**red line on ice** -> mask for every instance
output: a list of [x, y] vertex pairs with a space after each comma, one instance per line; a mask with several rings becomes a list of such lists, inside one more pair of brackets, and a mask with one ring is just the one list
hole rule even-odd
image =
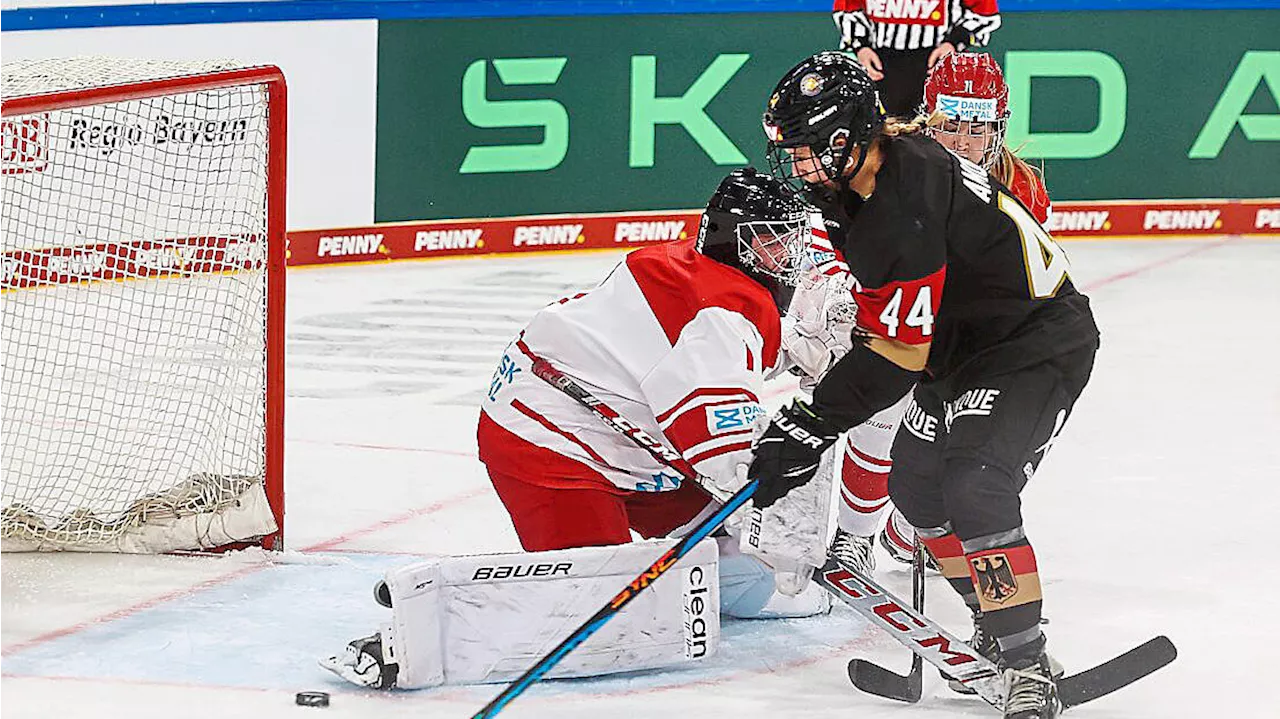
[[[252, 565], [240, 567], [226, 574], [208, 579], [187, 587], [162, 594], [121, 609], [42, 634], [6, 647], [0, 652], [0, 656], [8, 656], [54, 640], [81, 632], [96, 626], [127, 617], [147, 609], [209, 589], [273, 566], [271, 562], [266, 561]], [[379, 531], [478, 497], [490, 491], [487, 485], [463, 494], [410, 510], [395, 516], [302, 549], [301, 553], [318, 552]]]
[[1187, 251], [1174, 255], [1105, 277], [1081, 287], [1082, 291], [1091, 291], [1138, 275], [1157, 268], [1178, 262], [1189, 257], [1211, 250], [1219, 248], [1235, 239], [1239, 239], [1239, 235], [1232, 235], [1213, 242], [1198, 245]]
[[486, 486], [422, 507], [416, 508], [357, 530], [349, 532], [332, 539], [306, 547], [301, 551], [305, 553], [325, 551], [358, 538], [370, 535], [391, 527], [431, 513], [441, 511], [452, 506], [478, 497], [491, 492], [490, 486]]

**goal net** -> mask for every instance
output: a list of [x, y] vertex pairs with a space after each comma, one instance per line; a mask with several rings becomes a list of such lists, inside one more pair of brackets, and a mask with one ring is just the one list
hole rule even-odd
[[180, 62], [78, 58], [7, 62], [3, 66], [3, 205], [0, 278], [0, 484], [0, 547], [5, 551], [54, 550], [144, 552], [211, 549], [249, 543], [282, 548], [282, 463], [285, 97], [283, 77], [275, 67], [247, 67], [229, 62]]

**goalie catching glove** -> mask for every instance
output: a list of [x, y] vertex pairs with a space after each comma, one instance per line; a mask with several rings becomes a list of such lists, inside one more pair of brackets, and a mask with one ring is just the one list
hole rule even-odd
[[753, 498], [755, 508], [768, 508], [792, 490], [809, 482], [817, 471], [822, 454], [836, 441], [839, 433], [820, 417], [816, 415], [808, 405], [797, 399], [790, 406], [780, 409], [757, 443], [755, 455], [748, 473], [750, 479], [760, 479], [760, 485]]

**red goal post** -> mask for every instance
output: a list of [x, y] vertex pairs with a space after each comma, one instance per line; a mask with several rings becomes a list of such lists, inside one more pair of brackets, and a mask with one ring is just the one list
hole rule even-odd
[[173, 61], [73, 58], [6, 62], [3, 71], [3, 216], [0, 331], [3, 373], [0, 454], [3, 491], [0, 544], [4, 551], [59, 550], [142, 552], [221, 549], [250, 545], [283, 550], [284, 503], [283, 460], [286, 134], [286, 84], [279, 68], [222, 61]]

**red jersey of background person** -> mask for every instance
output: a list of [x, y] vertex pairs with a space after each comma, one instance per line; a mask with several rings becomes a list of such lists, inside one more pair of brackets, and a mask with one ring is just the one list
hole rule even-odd
[[836, 0], [833, 4], [833, 12], [851, 12], [862, 11], [871, 19], [877, 22], [932, 25], [945, 25], [949, 15], [957, 15], [955, 6], [969, 10], [979, 15], [995, 15], [998, 11], [996, 0]]
[[1039, 175], [1032, 173], [1016, 172], [1011, 181], [1008, 188], [1013, 195], [1027, 208], [1041, 225], [1046, 225], [1051, 211], [1051, 204], [1043, 178]]
[[861, 47], [908, 49], [931, 48], [944, 41], [951, 42], [959, 49], [974, 45], [984, 45], [1000, 23], [996, 0], [834, 0], [833, 15], [852, 19], [842, 41], [842, 49], [855, 51]]

